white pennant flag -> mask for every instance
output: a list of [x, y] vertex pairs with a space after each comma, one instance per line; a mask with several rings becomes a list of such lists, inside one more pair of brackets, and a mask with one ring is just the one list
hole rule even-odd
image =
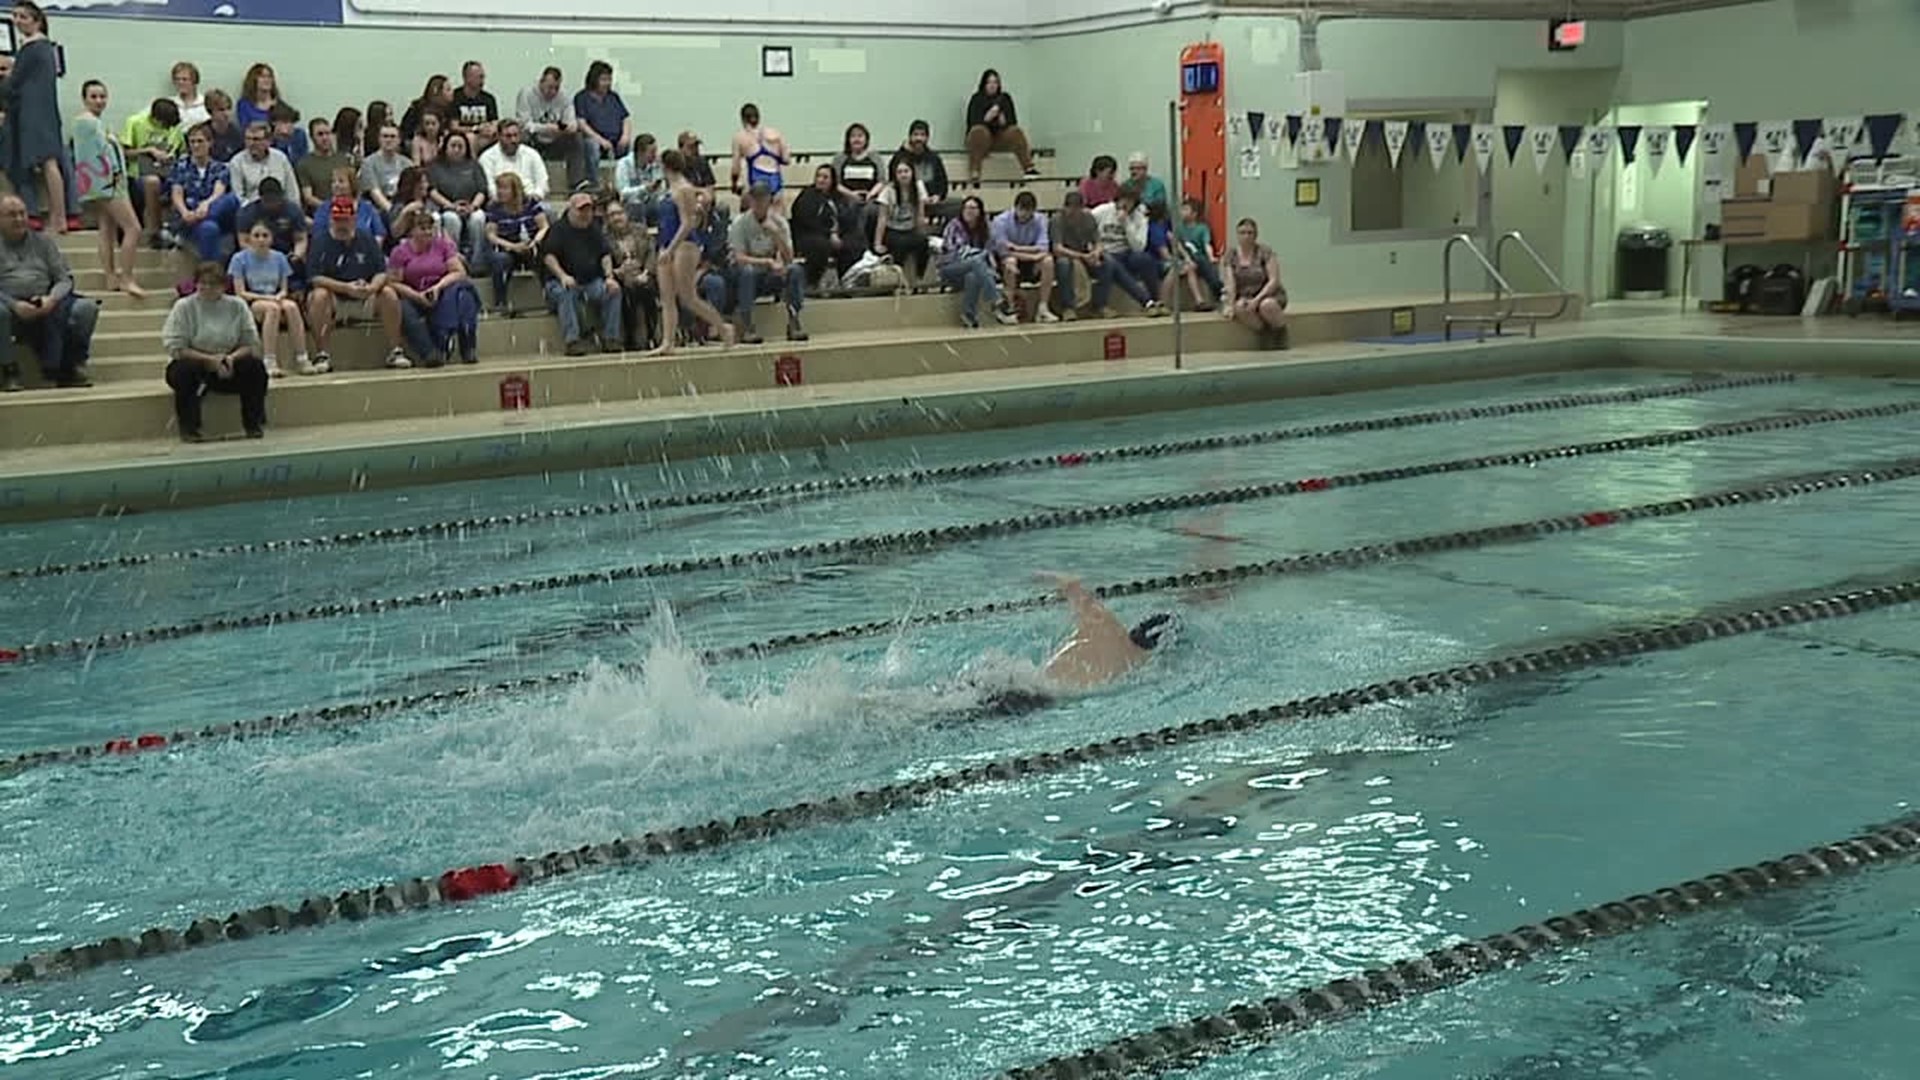
[[1792, 161], [1794, 154], [1794, 140], [1791, 121], [1766, 121], [1758, 124], [1758, 135], [1756, 141], [1756, 151], [1765, 156], [1770, 171], [1791, 171], [1797, 167], [1797, 162]]
[[1442, 168], [1452, 147], [1452, 131], [1450, 123], [1429, 123], [1426, 129], [1426, 144], [1433, 170], [1437, 172]]
[[1471, 133], [1472, 148], [1479, 171], [1484, 175], [1489, 171], [1498, 137], [1498, 130], [1495, 125], [1488, 123], [1478, 123], [1473, 125]]
[[1305, 162], [1318, 162], [1324, 160], [1326, 156], [1324, 117], [1319, 115], [1303, 116], [1296, 148], [1299, 160]]
[[1397, 168], [1408, 136], [1409, 122], [1402, 120], [1388, 120], [1383, 122], [1383, 132], [1385, 144], [1390, 156], [1391, 163]]
[[1843, 171], [1853, 155], [1864, 133], [1864, 119], [1861, 115], [1823, 118], [1821, 139], [1830, 158], [1830, 167], [1837, 174]]
[[1715, 178], [1725, 181], [1732, 181], [1739, 163], [1735, 160], [1739, 154], [1731, 123], [1717, 123], [1701, 126], [1698, 130], [1695, 152], [1699, 157], [1700, 164], [1699, 175], [1702, 181]]
[[1597, 168], [1603, 164], [1613, 147], [1616, 136], [1615, 128], [1608, 125], [1590, 125], [1585, 129], [1583, 137], [1583, 148], [1591, 159], [1591, 164]]
[[1353, 163], [1365, 138], [1366, 121], [1355, 119], [1343, 123], [1341, 133], [1342, 142], [1349, 164]]
[[1673, 134], [1672, 128], [1665, 126], [1650, 126], [1643, 129], [1640, 143], [1641, 151], [1646, 157], [1649, 165], [1650, 175], [1657, 177], [1665, 160], [1671, 149]]
[[1558, 129], [1551, 125], [1534, 125], [1526, 128], [1526, 140], [1535, 161], [1537, 172], [1543, 175], [1558, 143]]

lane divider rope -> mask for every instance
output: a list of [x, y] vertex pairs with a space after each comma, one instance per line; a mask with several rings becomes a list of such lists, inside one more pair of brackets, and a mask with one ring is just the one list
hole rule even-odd
[[1128, 1035], [1087, 1050], [998, 1073], [999, 1080], [1107, 1080], [1154, 1075], [1264, 1043], [1276, 1037], [1351, 1018], [1599, 940], [1665, 924], [1678, 918], [1731, 905], [1831, 878], [1848, 875], [1920, 853], [1920, 817], [1910, 816], [1871, 827], [1856, 835], [1750, 865], [1736, 867], [1592, 907], [1568, 912], [1299, 990]]
[[0, 578], [25, 579], [79, 574], [162, 562], [202, 560], [240, 554], [316, 550], [486, 531], [554, 520], [589, 518], [677, 508], [828, 496], [848, 492], [899, 488], [1033, 471], [1454, 422], [1686, 396], [1794, 382], [1797, 376], [1789, 372], [1697, 380], [1677, 385], [1605, 392], [1577, 393], [1503, 403], [1407, 413], [1279, 429], [1110, 448], [884, 472], [822, 480], [720, 490], [664, 494], [635, 499], [278, 540], [233, 543], [204, 548], [115, 556], [2, 570]]
[[167, 926], [29, 955], [0, 972], [0, 984], [33, 982], [230, 941], [462, 902], [601, 867], [643, 864], [676, 854], [699, 852], [788, 833], [810, 826], [867, 819], [921, 804], [954, 791], [1062, 771], [1105, 758], [1126, 756], [1280, 724], [1341, 715], [1371, 704], [1417, 698], [1527, 675], [1571, 671], [1785, 626], [1835, 619], [1912, 602], [1920, 596], [1920, 579], [1909, 580], [1727, 615], [1701, 616], [1651, 627], [1634, 628], [1233, 713], [1052, 751], [1014, 756], [922, 778], [740, 816], [652, 832], [539, 856], [451, 869], [439, 875], [377, 885], [194, 920], [182, 930]]
[[1656, 448], [1826, 424], [1891, 417], [1920, 411], [1920, 400], [1860, 408], [1780, 414], [1647, 434], [1317, 477], [1054, 510], [985, 521], [804, 543], [784, 547], [671, 560], [371, 599], [359, 598], [241, 616], [224, 616], [65, 640], [19, 645], [12, 650], [14, 663], [86, 654], [109, 648], [137, 646], [201, 635], [339, 618], [358, 617], [479, 600], [736, 568], [769, 565], [828, 556], [853, 556], [880, 551], [922, 553], [973, 541], [1045, 530], [1119, 521], [1157, 513], [1249, 502], [1441, 475]]
[[[1572, 513], [1551, 517], [1099, 585], [1090, 590], [1105, 599], [1263, 578], [1359, 567], [1410, 557], [1527, 542], [1549, 535], [1582, 532], [1634, 521], [1666, 518], [1727, 507], [1762, 504], [1799, 496], [1897, 481], [1920, 476], [1920, 456], [1854, 469], [1810, 474], [1651, 503]], [[591, 677], [588, 668], [344, 704], [300, 709], [200, 728], [122, 736], [66, 748], [23, 752], [0, 762], [0, 778], [44, 766], [109, 759], [140, 752], [342, 727], [418, 708], [576, 684]], [[1044, 608], [1059, 601], [1048, 593], [911, 615], [780, 635], [748, 643], [702, 650], [698, 658], [708, 664], [755, 658], [795, 649]], [[641, 664], [618, 664], [612, 668], [628, 675], [642, 672]]]

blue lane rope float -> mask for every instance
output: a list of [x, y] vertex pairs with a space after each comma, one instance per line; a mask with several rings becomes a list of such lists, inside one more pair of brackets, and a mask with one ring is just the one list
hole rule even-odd
[[0, 577], [18, 579], [71, 575], [164, 562], [202, 560], [242, 554], [316, 550], [474, 533], [547, 521], [599, 517], [690, 507], [823, 497], [841, 493], [909, 487], [1015, 473], [1377, 431], [1705, 394], [1734, 389], [1785, 384], [1797, 380], [1790, 372], [1695, 380], [1684, 384], [1617, 391], [1567, 394], [1512, 402], [1398, 414], [1272, 430], [915, 469], [897, 470], [832, 479], [700, 492], [670, 493], [635, 499], [278, 540], [233, 543], [204, 548], [105, 557], [97, 559], [0, 570]]
[[1045, 530], [1111, 522], [1159, 513], [1234, 504], [1434, 476], [1656, 448], [1833, 423], [1885, 418], [1920, 411], [1920, 400], [1858, 408], [1779, 414], [1655, 433], [1386, 468], [1040, 512], [986, 521], [804, 543], [785, 547], [664, 561], [372, 599], [358, 598], [240, 616], [225, 616], [73, 639], [19, 645], [8, 650], [10, 662], [34, 661], [210, 634], [348, 617], [359, 617], [447, 604], [728, 569], [756, 567], [830, 556], [847, 557], [877, 552], [922, 553], [964, 543]]
[[0, 984], [45, 980], [230, 941], [466, 901], [595, 868], [646, 863], [672, 855], [703, 852], [824, 824], [861, 820], [912, 807], [960, 790], [1063, 771], [1103, 759], [1132, 755], [1269, 726], [1341, 715], [1371, 704], [1410, 699], [1536, 674], [1571, 671], [1741, 635], [1883, 609], [1920, 600], [1920, 578], [1726, 615], [1705, 615], [1651, 627], [1633, 628], [1540, 648], [1053, 751], [1013, 756], [921, 778], [744, 815], [501, 862], [451, 869], [437, 876], [383, 884], [194, 920], [184, 930], [158, 925], [136, 934], [30, 954], [0, 973]]
[[1908, 816], [1866, 830], [1848, 838], [1537, 921], [1328, 982], [1125, 1036], [1086, 1050], [998, 1073], [998, 1080], [1112, 1080], [1155, 1075], [1265, 1043], [1279, 1036], [1344, 1020], [1603, 939], [1664, 924], [1678, 918], [1872, 868], [1920, 853], [1920, 817]]
[[[1371, 565], [1408, 557], [1528, 542], [1550, 535], [1583, 532], [1634, 521], [1667, 518], [1709, 510], [1768, 503], [1800, 496], [1898, 481], [1920, 476], [1920, 458], [1905, 458], [1864, 468], [1808, 474], [1657, 502], [1564, 515], [1100, 585], [1091, 590], [1104, 599]], [[67, 748], [23, 752], [0, 762], [0, 778], [42, 766], [81, 763], [133, 753], [343, 727], [418, 708], [577, 684], [591, 676], [587, 668], [338, 705], [293, 710], [252, 719], [164, 733], [127, 735]], [[755, 658], [820, 644], [855, 640], [927, 626], [949, 624], [1043, 608], [1059, 601], [1052, 593], [964, 606], [916, 615], [785, 634], [749, 643], [701, 650], [699, 659], [708, 664]], [[614, 670], [637, 674], [641, 665], [619, 664]]]

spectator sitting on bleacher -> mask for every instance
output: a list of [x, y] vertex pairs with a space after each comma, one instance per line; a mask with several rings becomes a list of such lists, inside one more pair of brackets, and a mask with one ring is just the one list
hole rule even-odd
[[439, 214], [442, 231], [456, 242], [464, 256], [478, 264], [478, 254], [484, 250], [488, 183], [484, 172], [470, 154], [470, 136], [460, 131], [447, 136], [444, 156], [429, 167], [430, 198]]
[[584, 181], [597, 188], [599, 184], [599, 167], [602, 160], [615, 159], [629, 152], [633, 135], [631, 116], [619, 93], [613, 89], [613, 68], [607, 61], [596, 60], [590, 64], [581, 90], [576, 93], [573, 104], [575, 113], [580, 120], [585, 149], [585, 174], [570, 178], [577, 188]]
[[804, 297], [804, 272], [795, 266], [793, 240], [787, 221], [772, 208], [774, 193], [769, 183], [758, 179], [748, 190], [746, 211], [735, 216], [727, 232], [734, 275], [734, 314], [739, 330], [739, 340], [747, 344], [759, 344], [763, 339], [754, 328], [753, 309], [759, 295], [769, 294], [782, 299], [786, 317], [786, 336], [789, 341], [808, 340], [800, 315]]
[[285, 155], [271, 146], [268, 124], [262, 122], [249, 125], [245, 134], [246, 145], [244, 150], [229, 161], [228, 166], [234, 194], [241, 207], [258, 200], [262, 183], [268, 178], [279, 179], [283, 191], [298, 190], [298, 183], [291, 164]]
[[210, 133], [212, 155], [225, 164], [245, 149], [243, 129], [234, 121], [233, 104], [231, 98], [223, 90], [215, 89], [208, 92], [205, 97], [206, 106], [209, 111], [208, 129]]
[[1034, 311], [1034, 319], [1042, 324], [1060, 321], [1048, 305], [1055, 292], [1055, 259], [1050, 242], [1047, 217], [1037, 211], [1037, 200], [1030, 191], [1021, 191], [1016, 195], [1013, 207], [995, 216], [990, 227], [991, 249], [999, 265], [1006, 296], [1011, 297], [1024, 283], [1039, 285]]
[[269, 378], [278, 378], [285, 372], [278, 366], [277, 355], [283, 327], [297, 351], [295, 368], [302, 376], [325, 373], [312, 363], [306, 349], [304, 321], [300, 303], [292, 295], [293, 270], [286, 256], [272, 248], [272, 232], [265, 223], [256, 222], [244, 236], [244, 246], [230, 258], [228, 274], [233, 293], [247, 303], [250, 311], [259, 322], [264, 351], [263, 359]]
[[705, 191], [711, 196], [717, 190], [717, 182], [710, 163], [706, 159], [702, 150], [702, 139], [695, 131], [685, 130], [678, 135], [676, 145], [685, 163], [684, 179], [690, 184]]
[[857, 237], [860, 249], [864, 251], [871, 243], [876, 215], [872, 203], [887, 175], [870, 151], [870, 134], [864, 124], [853, 123], [846, 128], [843, 138], [843, 150], [831, 160], [843, 198], [841, 226], [842, 236]]
[[296, 167], [312, 150], [306, 133], [299, 126], [300, 112], [284, 102], [277, 102], [270, 111], [271, 145], [278, 150]]
[[941, 220], [951, 216], [954, 208], [947, 204], [950, 182], [942, 157], [930, 148], [930, 126], [926, 120], [916, 119], [911, 123], [906, 141], [895, 156], [909, 161], [913, 166], [933, 205], [930, 210]]
[[187, 141], [188, 155], [174, 162], [170, 180], [176, 234], [193, 245], [201, 260], [223, 265], [223, 239], [238, 208], [238, 202], [229, 189], [230, 173], [227, 163], [214, 158], [211, 153], [213, 136], [210, 125], [202, 125], [189, 132]]
[[582, 305], [589, 303], [599, 306], [600, 350], [618, 353], [623, 342], [621, 289], [613, 271], [613, 249], [596, 216], [593, 195], [585, 190], [571, 194], [561, 220], [548, 230], [539, 248], [547, 275], [544, 288], [548, 305], [557, 313], [567, 356], [582, 356], [593, 350], [582, 328]]
[[893, 166], [891, 182], [882, 189], [876, 199], [880, 212], [876, 215], [873, 250], [877, 254], [890, 257], [906, 276], [902, 289], [911, 290], [924, 278], [931, 250], [926, 232], [928, 196], [910, 163], [898, 160]]
[[272, 248], [286, 257], [293, 268], [292, 292], [297, 293], [304, 291], [306, 258], [310, 244], [310, 221], [297, 203], [288, 197], [278, 181], [270, 177], [263, 182], [260, 197], [255, 203], [242, 208], [236, 216], [235, 231], [237, 237], [249, 237], [255, 224], [265, 224], [272, 237]]
[[185, 131], [210, 120], [208, 105], [200, 90], [201, 74], [196, 64], [181, 60], [172, 66], [169, 76], [176, 95], [169, 100], [176, 106], [179, 123]]
[[236, 122], [243, 131], [256, 123], [270, 123], [271, 106], [283, 100], [278, 89], [276, 73], [270, 65], [263, 63], [256, 63], [249, 67], [243, 79], [240, 99], [236, 104], [237, 109]]
[[357, 169], [363, 154], [363, 147], [366, 139], [365, 122], [361, 110], [352, 106], [344, 106], [337, 111], [331, 125], [336, 152], [350, 159], [353, 167]]
[[1029, 177], [1038, 176], [1027, 139], [1019, 124], [1013, 98], [1004, 90], [998, 71], [988, 69], [982, 73], [976, 92], [971, 97], [968, 104], [966, 142], [969, 160], [969, 179], [976, 184], [980, 181], [983, 162], [990, 153], [998, 151], [1010, 152], [1016, 157], [1024, 174]]
[[385, 220], [390, 220], [396, 209], [395, 199], [402, 174], [413, 166], [413, 162], [399, 151], [402, 136], [397, 125], [386, 123], [378, 130], [378, 151], [367, 156], [361, 165], [358, 178], [360, 190], [371, 202]]
[[389, 285], [385, 257], [376, 238], [356, 226], [358, 203], [350, 195], [333, 199], [326, 208], [330, 226], [313, 240], [308, 260], [309, 282], [306, 316], [315, 344], [314, 365], [320, 369], [331, 370], [330, 344], [333, 330], [341, 319], [341, 304], [360, 302], [362, 318], [375, 317], [381, 323], [389, 348], [385, 363], [389, 369], [406, 369], [412, 367], [404, 351], [398, 293]]
[[1182, 201], [1180, 223], [1174, 228], [1175, 246], [1174, 260], [1176, 267], [1186, 281], [1195, 301], [1195, 311], [1211, 311], [1223, 292], [1218, 269], [1214, 261], [1212, 236], [1204, 215], [1204, 204], [1198, 198], [1189, 198]]
[[[704, 241], [700, 249], [695, 290], [699, 298], [723, 316], [732, 306], [730, 298], [733, 279], [728, 229], [716, 223], [714, 196], [702, 188], [696, 196], [698, 230]], [[691, 309], [683, 304], [680, 309], [683, 315], [682, 326], [690, 328], [690, 340], [702, 345], [711, 343], [715, 327], [694, 316]], [[723, 322], [719, 329], [725, 343], [730, 345], [737, 341], [731, 322]]]
[[355, 163], [350, 155], [340, 151], [336, 142], [334, 127], [324, 118], [316, 118], [307, 126], [314, 149], [295, 164], [295, 173], [299, 186], [300, 204], [309, 212], [315, 211], [332, 201], [331, 187], [333, 174], [343, 168], [352, 171]]
[[606, 206], [605, 215], [608, 240], [613, 249], [615, 275], [620, 287], [622, 307], [623, 346], [631, 352], [656, 347], [659, 321], [659, 296], [655, 271], [657, 246], [644, 227], [636, 225], [622, 204], [615, 200]]
[[352, 201], [356, 211], [356, 228], [366, 233], [384, 245], [390, 234], [384, 216], [370, 198], [362, 197], [358, 195], [358, 181], [355, 171], [349, 168], [336, 169], [330, 180], [331, 205], [342, 199]]
[[731, 185], [736, 195], [742, 195], [755, 184], [766, 184], [776, 201], [783, 187], [783, 169], [789, 159], [788, 146], [782, 133], [769, 125], [762, 125], [758, 106], [748, 102], [740, 108], [741, 129], [735, 132], [731, 140], [732, 154]]
[[1286, 326], [1287, 294], [1281, 279], [1277, 256], [1271, 247], [1259, 242], [1257, 223], [1251, 218], [1243, 218], [1236, 225], [1236, 243], [1227, 250], [1222, 265], [1224, 284], [1223, 316], [1261, 333], [1265, 344], [1285, 344], [1281, 336]]
[[[388, 124], [394, 124], [397, 132], [398, 128], [389, 103], [379, 100], [369, 101], [364, 115], [363, 132], [363, 141], [359, 150], [362, 161], [380, 151], [381, 147], [381, 132]], [[396, 148], [400, 147], [402, 143], [396, 142]]]
[[171, 98], [158, 98], [153, 101], [147, 111], [131, 116], [124, 128], [123, 141], [136, 187], [136, 196], [143, 209], [145, 237], [149, 243], [155, 242], [164, 214], [164, 203], [174, 162], [185, 152], [185, 130], [178, 105]]
[[1129, 183], [1138, 191], [1142, 206], [1150, 209], [1156, 205], [1168, 209], [1170, 200], [1166, 186], [1161, 180], [1150, 175], [1148, 158], [1145, 153], [1136, 151], [1128, 157]]
[[[1148, 220], [1140, 205], [1138, 192], [1130, 186], [1123, 186], [1115, 200], [1093, 210], [1110, 279], [1137, 302], [1149, 316], [1164, 316], [1165, 310], [1156, 298], [1160, 290], [1161, 278], [1157, 262], [1148, 251]], [[1096, 281], [1096, 307], [1105, 307], [1104, 291]]]
[[653, 224], [657, 220], [659, 202], [665, 191], [664, 171], [660, 164], [656, 137], [649, 133], [642, 133], [635, 140], [632, 153], [620, 159], [615, 171], [615, 187], [620, 201], [630, 218], [645, 227]]
[[939, 265], [939, 274], [946, 285], [962, 292], [961, 323], [966, 329], [977, 329], [979, 325], [979, 304], [983, 297], [990, 300], [995, 317], [1004, 324], [1017, 323], [1017, 316], [1001, 291], [994, 269], [991, 229], [982, 199], [971, 195], [963, 200], [959, 211], [946, 225]]
[[421, 96], [410, 103], [400, 119], [399, 128], [404, 141], [410, 145], [420, 129], [423, 119], [429, 115], [437, 117], [440, 122], [440, 129], [444, 131], [451, 107], [452, 97], [449, 78], [443, 74], [434, 74], [425, 83]]
[[539, 262], [539, 247], [549, 229], [549, 222], [542, 203], [530, 199], [519, 176], [511, 171], [501, 175], [494, 185], [496, 196], [487, 207], [485, 270], [491, 278], [494, 310], [504, 312], [509, 308], [509, 278], [516, 269], [536, 269]]
[[390, 280], [401, 300], [403, 334], [422, 364], [432, 369], [445, 365], [449, 345], [456, 343], [462, 364], [477, 363], [477, 323], [480, 306], [478, 293], [468, 279], [465, 266], [452, 242], [437, 233], [437, 225], [432, 214], [421, 213], [408, 216], [409, 232], [391, 251], [388, 261]]
[[[1052, 223], [1061, 316], [1069, 321], [1077, 318], [1079, 310], [1088, 305], [1098, 282], [1107, 278], [1106, 258], [1099, 242], [1099, 225], [1091, 212], [1086, 209], [1084, 197], [1077, 191], [1068, 191], [1063, 198], [1063, 206]], [[1079, 284], [1085, 281], [1085, 291]], [[1084, 270], [1084, 276], [1075, 272]]]
[[408, 156], [415, 164], [424, 168], [429, 166], [439, 158], [444, 140], [442, 121], [438, 113], [429, 112], [423, 115], [408, 145]]
[[525, 137], [542, 156], [566, 162], [570, 176], [585, 176], [583, 139], [571, 96], [562, 92], [563, 73], [559, 67], [547, 66], [534, 86], [520, 91], [517, 97], [515, 114]]
[[1116, 177], [1118, 165], [1114, 158], [1109, 155], [1101, 154], [1093, 159], [1087, 177], [1080, 181], [1079, 190], [1086, 208], [1090, 211], [1113, 201], [1120, 189]]
[[266, 421], [265, 408], [269, 379], [260, 355], [261, 343], [247, 302], [227, 293], [227, 281], [218, 262], [200, 262], [195, 274], [196, 291], [176, 301], [166, 319], [160, 337], [169, 359], [164, 379], [173, 392], [178, 433], [185, 442], [201, 441], [202, 396], [207, 391], [239, 395], [243, 428], [249, 438], [260, 438]]
[[42, 374], [59, 387], [84, 387], [92, 385], [87, 373], [92, 338], [100, 309], [99, 302], [76, 294], [71, 267], [52, 236], [29, 229], [27, 207], [19, 195], [0, 195], [0, 385], [11, 392], [21, 389], [15, 344], [25, 344], [37, 353]]
[[403, 170], [397, 182], [388, 219], [391, 235], [403, 239], [412, 231], [408, 221], [415, 215], [428, 217], [439, 228], [439, 216], [430, 200], [431, 189], [426, 170], [415, 164]]
[[499, 109], [497, 101], [485, 88], [486, 76], [484, 67], [478, 60], [467, 60], [462, 67], [462, 84], [454, 94], [450, 104], [451, 126], [449, 133], [461, 133], [467, 135], [476, 156], [497, 140]]
[[858, 258], [863, 245], [846, 243], [842, 231], [843, 207], [847, 205], [832, 165], [824, 164], [816, 167], [813, 184], [798, 193], [793, 204], [790, 224], [795, 249], [805, 268], [809, 287], [819, 289], [828, 270], [834, 271], [836, 282]]
[[517, 122], [512, 120], [501, 123], [499, 131], [499, 141], [480, 156], [479, 163], [491, 187], [496, 187], [503, 174], [512, 173], [519, 178], [528, 198], [537, 202], [545, 200], [549, 192], [548, 173], [545, 162], [540, 153], [521, 144], [522, 128]]

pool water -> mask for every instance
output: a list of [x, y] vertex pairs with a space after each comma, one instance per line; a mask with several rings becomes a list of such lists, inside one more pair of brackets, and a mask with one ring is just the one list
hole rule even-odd
[[[0, 1064], [25, 1077], [411, 1077], [464, 1067], [485, 1076], [977, 1077], [1550, 915], [1837, 838], [1909, 809], [1908, 709], [1920, 630], [1905, 607], [1435, 695], [969, 789], [906, 811], [553, 882], [451, 907], [299, 931], [0, 990]], [[33, 769], [0, 779], [0, 959], [258, 905], [688, 824], [1315, 694], [1643, 623], [1913, 571], [1920, 479], [1370, 565], [1246, 581], [1220, 595], [1148, 594], [1114, 602], [1122, 619], [1178, 610], [1178, 639], [1132, 679], [1020, 718], [942, 724], [961, 696], [955, 676], [1026, 681], [1067, 622], [1055, 607], [703, 665], [699, 649], [1033, 594], [1032, 570], [1062, 570], [1102, 583], [1665, 499], [1826, 469], [1871, 468], [1910, 453], [1911, 418], [1841, 422], [999, 536], [923, 551], [753, 566], [301, 622], [0, 665], [0, 755], [549, 672], [592, 668], [578, 684], [427, 706], [337, 729]], [[0, 583], [0, 646], [995, 518], [1906, 399], [1915, 390], [1835, 378], [808, 499], [575, 518], [355, 548], [259, 553]], [[1844, 1050], [1847, 1077], [1909, 1077], [1904, 1021], [1920, 1020], [1920, 952], [1910, 930], [1920, 876], [1899, 866], [1625, 936], [1195, 1067], [1207, 1077], [1805, 1077]], [[1683, 381], [1675, 374], [1606, 372], [1411, 389], [689, 463], [0, 529], [10, 567], [197, 548], [697, 490], [756, 485]]]

